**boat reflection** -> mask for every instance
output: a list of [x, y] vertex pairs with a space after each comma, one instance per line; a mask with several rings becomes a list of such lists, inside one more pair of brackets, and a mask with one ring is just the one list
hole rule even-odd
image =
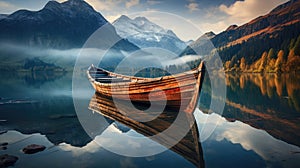
[[[200, 145], [199, 139], [199, 135], [197, 125], [194, 118], [193, 114], [178, 110], [165, 108], [162, 112], [157, 109], [153, 111], [146, 110], [145, 112], [138, 109], [147, 109], [144, 104], [134, 104], [134, 106], [129, 106], [127, 101], [114, 103], [112, 97], [109, 97], [95, 93], [91, 100], [89, 105], [89, 109], [102, 115], [108, 118], [118, 122], [149, 138], [154, 141], [166, 147], [170, 147], [170, 150], [180, 155], [193, 164], [197, 167], [204, 167], [204, 162], [201, 144]], [[162, 132], [170, 127], [179, 115], [179, 114], [184, 116], [184, 120], [189, 124], [190, 128], [185, 136], [175, 145], [171, 147], [167, 140], [165, 138], [167, 137], [153, 136]], [[166, 138], [172, 138], [172, 134], [170, 136]], [[155, 117], [153, 120], [153, 115]]]

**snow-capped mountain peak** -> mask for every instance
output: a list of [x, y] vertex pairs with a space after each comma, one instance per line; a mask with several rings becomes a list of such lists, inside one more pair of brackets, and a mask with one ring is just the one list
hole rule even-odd
[[137, 17], [133, 19], [130, 18], [124, 15], [123, 15], [117, 19], [112, 23], [115, 27], [118, 34], [123, 38], [127, 38], [129, 41], [142, 48], [149, 47], [158, 47], [166, 49], [172, 51], [176, 53], [185, 48], [186, 44], [177, 37], [175, 33], [171, 30], [165, 29], [162, 27], [152, 22], [146, 18], [144, 17]]
[[125, 38], [128, 36], [141, 33], [157, 33], [175, 37], [178, 38], [172, 30], [167, 30], [156, 24], [148, 20], [147, 18], [143, 17], [137, 17], [133, 19], [131, 19], [128, 17], [124, 15], [122, 15], [112, 23], [116, 28], [119, 35]]

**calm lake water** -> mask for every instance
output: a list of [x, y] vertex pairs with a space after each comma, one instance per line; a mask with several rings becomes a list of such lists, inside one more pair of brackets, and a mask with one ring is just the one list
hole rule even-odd
[[[128, 134], [141, 137], [143, 134], [124, 125], [109, 119], [88, 109], [90, 101], [94, 93], [91, 86], [87, 85], [86, 90], [82, 90], [82, 110], [76, 113], [73, 103], [72, 94], [72, 73], [13, 73], [1, 72], [0, 87], [0, 131], [8, 131], [0, 135], [0, 143], [5, 142], [9, 143], [6, 150], [0, 150], [0, 155], [5, 154], [16, 155], [19, 159], [14, 166], [19, 167], [114, 167], [193, 167], [198, 166], [189, 160], [188, 156], [171, 149], [152, 156], [142, 157], [130, 157], [119, 155], [109, 151], [96, 143], [102, 137], [97, 135], [114, 133], [115, 139], [110, 139], [110, 143], [125, 151], [131, 144], [122, 141], [122, 134]], [[205, 167], [300, 167], [300, 75], [250, 74], [234, 75], [226, 74], [227, 94], [226, 104], [223, 114], [207, 114], [210, 100], [210, 89], [208, 79], [206, 78], [200, 98], [199, 106], [194, 113], [200, 136], [197, 140], [201, 143], [199, 147], [204, 153], [199, 157], [204, 160]], [[90, 137], [81, 125], [82, 117], [78, 118], [81, 114], [92, 118], [99, 125], [94, 137]], [[32, 143], [41, 144], [47, 147], [45, 151], [30, 155], [26, 155], [21, 152], [22, 148]], [[201, 137], [202, 128], [208, 125], [216, 126], [209, 137]], [[77, 80], [88, 83], [86, 76], [82, 74]], [[137, 150], [149, 150], [140, 145]]]

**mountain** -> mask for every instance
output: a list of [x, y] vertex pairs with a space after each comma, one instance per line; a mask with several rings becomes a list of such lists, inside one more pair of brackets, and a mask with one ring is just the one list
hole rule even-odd
[[[215, 37], [217, 35], [213, 32], [211, 31], [206, 33], [202, 36], [204, 36], [209, 39], [211, 39]], [[200, 36], [200, 38], [201, 38], [201, 37]]]
[[128, 16], [123, 15], [117, 19], [112, 23], [114, 27], [115, 27], [117, 32], [122, 38], [126, 38], [127, 39], [134, 44], [141, 48], [154, 47], [162, 48], [173, 52], [177, 54], [181, 53], [184, 49], [186, 46], [185, 42], [181, 41], [172, 30], [168, 30], [163, 28], [144, 17], [137, 17], [131, 20]]
[[[225, 47], [232, 46], [240, 44], [247, 42], [252, 39], [262, 39], [266, 41], [274, 39], [281, 40], [282, 37], [286, 38], [291, 37], [297, 36], [299, 33], [299, 29], [300, 15], [300, 0], [293, 0], [281, 5], [274, 9], [268, 14], [257, 18], [239, 27], [235, 25], [231, 26], [225, 31], [217, 35], [212, 41], [217, 47]], [[288, 30], [290, 35], [284, 37], [283, 31]]]
[[190, 45], [192, 48], [196, 48], [205, 45], [203, 44], [207, 42], [207, 41], [212, 39], [216, 36], [214, 32], [210, 31], [211, 32], [208, 32], [199, 37], [197, 40], [190, 44]]
[[[263, 16], [258, 17], [241, 26], [233, 25], [229, 26], [225, 31], [213, 36], [210, 40], [218, 51], [223, 62], [231, 61], [231, 66], [235, 65], [239, 66], [239, 61], [243, 58], [246, 64], [249, 65], [256, 63], [261, 57], [264, 52], [268, 52], [272, 49], [275, 54], [274, 58], [275, 60], [280, 50], [284, 51], [284, 57], [286, 61], [291, 49], [297, 48], [296, 45], [297, 38], [300, 34], [300, 0], [292, 0], [288, 2], [278, 6], [269, 13]], [[208, 44], [203, 44], [201, 37], [190, 46], [197, 46], [197, 50], [202, 50], [200, 48]], [[194, 54], [195, 52], [191, 48], [187, 48], [182, 54]]]
[[234, 30], [238, 28], [238, 25], [231, 25], [225, 30], [228, 31]]
[[189, 40], [184, 43], [187, 45], [187, 46], [195, 42], [194, 40]]
[[9, 15], [4, 14], [0, 14], [0, 20], [5, 18]]
[[[201, 36], [195, 41], [189, 44], [185, 50], [180, 54], [183, 55], [207, 55], [211, 53], [212, 49], [213, 46], [211, 45], [210, 40], [216, 36], [217, 35], [213, 32], [211, 31], [206, 33], [205, 33]], [[197, 52], [197, 53], [193, 50], [195, 49]]]
[[94, 32], [103, 25], [107, 25], [107, 33], [110, 36], [105, 36], [101, 40], [104, 44], [106, 41], [108, 46], [109, 41], [117, 39], [118, 43], [116, 44], [116, 48], [127, 50], [133, 50], [138, 49], [138, 47], [119, 37], [114, 28], [102, 15], [94, 10], [89, 4], [82, 0], [68, 0], [68, 1], [61, 3], [54, 1], [49, 1], [44, 8], [38, 11], [19, 10], [7, 16], [1, 14], [0, 21], [0, 42], [5, 43], [10, 43], [28, 46], [63, 49], [74, 48], [80, 48], [90, 36]]

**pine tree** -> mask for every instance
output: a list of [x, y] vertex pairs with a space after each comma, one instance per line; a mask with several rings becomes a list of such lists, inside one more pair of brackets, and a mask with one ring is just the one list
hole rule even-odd
[[300, 35], [299, 35], [296, 42], [294, 47], [294, 51], [295, 55], [300, 56]]
[[274, 58], [275, 58], [275, 53], [273, 48], [271, 48], [268, 53], [268, 60], [270, 60]]
[[288, 48], [289, 50], [293, 49], [295, 42], [295, 40], [296, 39], [292, 38], [288, 47], [290, 48]]

